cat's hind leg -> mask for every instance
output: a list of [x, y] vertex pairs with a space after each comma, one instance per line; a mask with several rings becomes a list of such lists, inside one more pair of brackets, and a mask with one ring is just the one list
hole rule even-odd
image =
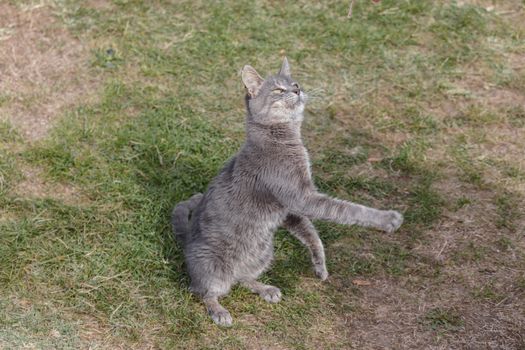
[[282, 226], [285, 228], [308, 248], [310, 252], [312, 262], [314, 266], [315, 274], [322, 280], [326, 280], [328, 273], [326, 268], [324, 248], [317, 232], [313, 224], [307, 217], [293, 214], [288, 214]]
[[230, 284], [226, 284], [220, 285], [219, 282], [216, 286], [216, 288], [210, 289], [205, 293], [201, 294], [208, 313], [212, 319], [217, 325], [222, 326], [232, 326], [232, 318], [228, 310], [226, 309], [219, 303], [218, 298], [227, 294], [230, 288]]
[[240, 283], [244, 286], [249, 289], [254, 293], [258, 293], [257, 294], [266, 301], [270, 303], [276, 303], [280, 301], [282, 296], [280, 289], [274, 286], [264, 284], [255, 280], [251, 281], [245, 281]]
[[195, 264], [188, 264], [188, 268], [191, 278], [190, 290], [195, 294], [201, 296], [206, 307], [208, 313], [214, 322], [220, 326], [232, 326], [232, 318], [229, 312], [219, 303], [218, 299], [223, 296], [227, 295], [233, 283], [231, 273], [229, 273], [218, 264], [214, 263], [213, 259], [207, 259], [205, 264], [198, 260], [192, 262]]
[[218, 297], [214, 296], [216, 297], [212, 297], [204, 298], [203, 300], [206, 306], [208, 313], [212, 319], [217, 325], [224, 326], [231, 326], [232, 322], [232, 318], [228, 310], [225, 309], [218, 301]]

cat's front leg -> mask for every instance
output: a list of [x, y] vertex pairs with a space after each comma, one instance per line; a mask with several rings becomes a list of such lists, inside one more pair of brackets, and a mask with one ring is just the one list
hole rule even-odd
[[303, 207], [301, 211], [304, 215], [312, 218], [336, 222], [336, 223], [354, 225], [354, 224], [365, 227], [373, 227], [385, 231], [389, 233], [393, 232], [399, 228], [403, 221], [403, 216], [399, 212], [391, 210], [380, 210], [353, 203], [348, 201], [332, 198], [324, 194], [318, 193], [312, 193], [305, 198]]
[[311, 221], [306, 217], [292, 214], [288, 214], [282, 226], [285, 228], [305, 245], [309, 250], [311, 255], [311, 259], [314, 266], [315, 274], [322, 280], [327, 280], [328, 274], [326, 267], [324, 249], [323, 245], [315, 228]]
[[376, 215], [377, 223], [375, 227], [388, 233], [391, 233], [395, 231], [400, 227], [403, 222], [403, 216], [399, 212], [392, 210], [379, 210], [373, 209], [380, 213], [374, 214]]
[[255, 280], [249, 281], [242, 281], [241, 284], [245, 287], [249, 289], [254, 293], [259, 294], [261, 298], [270, 303], [278, 303], [281, 299], [281, 293], [280, 289], [274, 286], [264, 284]]

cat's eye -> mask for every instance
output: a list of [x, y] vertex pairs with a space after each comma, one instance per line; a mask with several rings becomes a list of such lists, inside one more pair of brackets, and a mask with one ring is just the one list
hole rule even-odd
[[281, 88], [277, 88], [273, 90], [273, 92], [278, 93], [284, 93], [285, 91], [285, 90]]

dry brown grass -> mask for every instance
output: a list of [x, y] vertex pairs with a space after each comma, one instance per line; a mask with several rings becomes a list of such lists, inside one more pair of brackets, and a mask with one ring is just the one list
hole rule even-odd
[[39, 140], [45, 136], [55, 120], [67, 109], [80, 101], [85, 102], [89, 101], [89, 96], [93, 96], [98, 84], [96, 79], [90, 72], [88, 58], [89, 46], [81, 40], [72, 36], [68, 32], [53, 15], [51, 7], [43, 3], [35, 5], [17, 6], [3, 2], [0, 6], [0, 72], [0, 91], [5, 102], [0, 105], [0, 118], [8, 120], [20, 129], [25, 137], [31, 141]]
[[17, 183], [12, 192], [15, 197], [20, 197], [30, 199], [38, 199], [51, 198], [60, 200], [67, 204], [76, 205], [85, 204], [87, 200], [81, 193], [79, 189], [72, 185], [68, 184], [55, 182], [56, 181], [46, 180], [42, 170], [35, 167], [25, 166], [20, 169], [23, 177], [21, 181]]
[[[496, 120], [492, 125], [452, 128], [439, 135], [439, 139], [427, 153], [425, 163], [435, 168], [438, 163], [442, 176], [433, 185], [434, 189], [444, 197], [446, 203], [456, 203], [462, 198], [468, 198], [471, 203], [459, 209], [446, 207], [439, 222], [424, 235], [424, 240], [412, 248], [412, 252], [428, 260], [423, 267], [411, 266], [414, 271], [414, 276], [392, 279], [387, 277], [374, 280], [372, 288], [362, 287], [362, 295], [347, 301], [356, 303], [362, 312], [353, 313], [347, 320], [351, 331], [349, 335], [355, 349], [521, 349], [525, 347], [525, 326], [523, 318], [525, 312], [524, 291], [518, 282], [524, 277], [523, 266], [523, 234], [525, 230], [525, 221], [523, 217], [516, 219], [515, 229], [510, 231], [497, 225], [498, 220], [496, 200], [503, 188], [523, 194], [523, 181], [509, 178], [501, 173], [497, 166], [482, 167], [483, 188], [466, 183], [461, 178], [450, 149], [458, 136], [467, 135], [470, 156], [477, 161], [496, 159], [512, 164], [521, 170], [525, 169], [523, 154], [525, 147], [525, 134], [522, 128], [514, 128], [505, 120]], [[475, 81], [463, 81], [464, 86], [477, 95], [476, 102], [480, 101], [485, 110], [498, 110], [504, 107], [522, 106], [525, 99], [523, 92], [497, 88], [483, 89], [484, 77], [476, 77]], [[460, 316], [462, 325], [453, 330], [444, 329], [432, 330], [425, 323], [425, 317], [434, 309], [447, 310]], [[470, 106], [471, 100], [455, 101], [441, 106], [439, 111], [431, 110], [434, 115], [452, 119]], [[429, 268], [425, 265], [439, 266], [440, 274], [438, 278], [418, 276], [419, 268]], [[510, 240], [511, 248], [499, 248], [496, 242], [502, 238]], [[519, 212], [525, 205], [524, 197], [518, 197], [516, 205]], [[482, 142], [476, 142], [476, 136], [480, 132], [486, 134]]]

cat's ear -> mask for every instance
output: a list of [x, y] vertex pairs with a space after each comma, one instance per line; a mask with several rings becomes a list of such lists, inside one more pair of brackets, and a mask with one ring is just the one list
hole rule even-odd
[[286, 57], [284, 57], [282, 65], [278, 74], [290, 77], [291, 75], [291, 73], [290, 66]]
[[264, 80], [257, 72], [253, 67], [247, 65], [243, 67], [241, 72], [242, 80], [246, 88], [249, 95], [253, 97], [257, 94]]

